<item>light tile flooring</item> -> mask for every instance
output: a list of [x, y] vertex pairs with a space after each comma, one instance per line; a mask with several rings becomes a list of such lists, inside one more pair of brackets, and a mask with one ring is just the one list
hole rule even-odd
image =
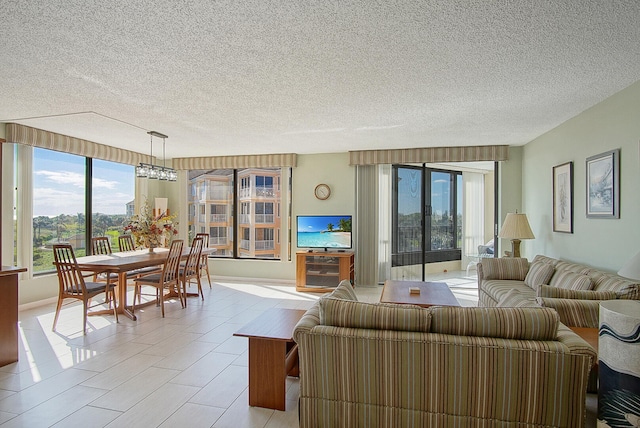
[[[127, 426], [150, 427], [297, 427], [298, 379], [288, 378], [286, 412], [248, 406], [247, 338], [233, 336], [234, 332], [268, 308], [275, 307], [308, 309], [320, 295], [312, 293], [297, 293], [292, 285], [216, 281], [211, 289], [204, 280], [205, 301], [189, 297], [187, 309], [182, 309], [177, 300], [166, 305], [166, 318], [161, 318], [160, 309], [152, 305], [137, 311], [138, 322], [122, 316], [116, 325], [112, 316], [89, 317], [88, 335], [82, 336], [82, 309], [77, 303], [63, 307], [56, 332], [51, 331], [55, 305], [49, 304], [20, 312], [20, 361], [0, 368], [0, 427], [117, 427]], [[428, 280], [445, 280], [463, 306], [474, 306], [478, 303], [475, 273], [467, 277], [464, 271], [430, 276]], [[360, 300], [374, 302], [379, 300], [381, 287], [355, 287]], [[593, 419], [594, 398], [591, 397], [590, 426], [595, 426]]]

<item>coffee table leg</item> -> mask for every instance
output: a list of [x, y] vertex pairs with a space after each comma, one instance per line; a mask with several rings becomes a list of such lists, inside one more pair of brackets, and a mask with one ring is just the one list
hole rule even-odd
[[249, 338], [249, 405], [281, 410], [285, 411], [286, 381], [286, 342], [279, 340], [273, 340], [258, 338]]

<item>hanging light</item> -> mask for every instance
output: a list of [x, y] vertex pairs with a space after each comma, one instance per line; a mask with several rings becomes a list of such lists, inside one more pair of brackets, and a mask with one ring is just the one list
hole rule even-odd
[[153, 162], [153, 136], [163, 139], [163, 164], [162, 166], [151, 164], [141, 162], [136, 168], [136, 176], [141, 178], [156, 179], [167, 181], [177, 181], [177, 172], [172, 168], [167, 168], [166, 163], [165, 148], [167, 136], [156, 131], [149, 131], [150, 139], [150, 157]]

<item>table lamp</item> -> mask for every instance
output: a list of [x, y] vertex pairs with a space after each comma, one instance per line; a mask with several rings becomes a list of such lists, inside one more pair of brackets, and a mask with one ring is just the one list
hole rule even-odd
[[618, 272], [618, 275], [634, 280], [640, 280], [640, 251], [637, 254], [626, 262]]
[[517, 213], [517, 210], [516, 213], [508, 213], [498, 235], [501, 238], [506, 238], [511, 239], [512, 247], [511, 257], [520, 257], [520, 245], [521, 239], [534, 239], [535, 237], [529, 225], [526, 214], [522, 213]]

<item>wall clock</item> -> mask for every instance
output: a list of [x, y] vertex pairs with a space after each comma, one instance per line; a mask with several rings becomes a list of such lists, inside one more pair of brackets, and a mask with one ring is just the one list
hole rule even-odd
[[331, 193], [331, 189], [330, 188], [327, 184], [321, 183], [316, 186], [314, 192], [316, 198], [320, 200], [325, 200], [329, 198]]

